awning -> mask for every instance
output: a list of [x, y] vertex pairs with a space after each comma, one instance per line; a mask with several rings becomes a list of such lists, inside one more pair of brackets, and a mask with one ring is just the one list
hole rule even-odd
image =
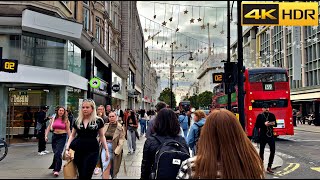
[[320, 92], [316, 92], [314, 93], [301, 94], [295, 95], [291, 95], [290, 98], [292, 101], [296, 101], [301, 100], [305, 101], [306, 100], [315, 100], [320, 98]]

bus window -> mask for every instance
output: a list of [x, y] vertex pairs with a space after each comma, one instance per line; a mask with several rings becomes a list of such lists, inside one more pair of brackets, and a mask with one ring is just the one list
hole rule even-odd
[[279, 108], [288, 107], [288, 100], [256, 100], [252, 103], [252, 107], [255, 108], [262, 108], [264, 103], [267, 103], [268, 104], [270, 108]]
[[284, 73], [264, 73], [262, 74], [249, 74], [249, 82], [288, 82], [288, 79], [286, 74]]

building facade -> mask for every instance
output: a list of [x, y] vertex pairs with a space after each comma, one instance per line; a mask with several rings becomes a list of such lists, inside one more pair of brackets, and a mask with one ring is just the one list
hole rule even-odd
[[[77, 117], [82, 100], [86, 98], [92, 98], [98, 106], [110, 104], [114, 107], [119, 104], [123, 110], [131, 105], [128, 90], [134, 88], [141, 98], [136, 98], [136, 108], [140, 99], [141, 103], [144, 41], [135, 1], [30, 1], [0, 1], [0, 45], [3, 51], [1, 59], [17, 59], [19, 64], [17, 73], [8, 73], [0, 72], [0, 99], [4, 100], [0, 102], [0, 138], [7, 138], [10, 143], [25, 142], [22, 138], [24, 126], [22, 117], [27, 108], [31, 106], [31, 112], [35, 113], [44, 105], [51, 106], [47, 115], [52, 115], [56, 106], [61, 105], [73, 111], [74, 116]], [[101, 82], [99, 88], [90, 88], [89, 81], [93, 78], [98, 78]], [[120, 92], [112, 91], [112, 85], [120, 85]], [[31, 136], [34, 132], [34, 123], [28, 132]], [[136, 34], [135, 38], [131, 37], [132, 32]], [[127, 15], [123, 12], [132, 12]], [[140, 25], [140, 29], [135, 28]]]
[[[295, 109], [301, 110], [303, 117], [311, 113], [315, 113], [316, 119], [320, 118], [319, 114], [320, 94], [320, 62], [319, 57], [320, 43], [318, 37], [320, 33], [320, 29], [319, 26], [290, 27], [276, 26], [274, 27], [264, 26], [258, 27], [250, 27], [243, 32], [244, 51], [244, 65], [247, 67], [269, 67], [282, 67], [288, 69], [291, 92], [291, 99], [294, 110]], [[232, 46], [232, 53], [235, 60], [237, 56], [237, 43], [235, 42]]]

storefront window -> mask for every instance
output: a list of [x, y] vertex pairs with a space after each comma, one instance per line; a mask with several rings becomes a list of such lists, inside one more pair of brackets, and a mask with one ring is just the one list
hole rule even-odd
[[21, 44], [22, 45], [21, 52], [21, 57], [19, 63], [24, 64], [51, 68], [60, 69], [67, 69], [67, 44], [65, 40], [55, 38], [31, 33], [23, 32]]
[[74, 119], [78, 117], [79, 113], [79, 101], [82, 99], [84, 99], [84, 91], [80, 89], [69, 87], [67, 87], [68, 94], [67, 107], [68, 109], [72, 111], [74, 118]]
[[74, 73], [80, 76], [85, 77], [86, 68], [85, 63], [85, 58], [81, 58], [81, 49], [74, 44], [70, 41], [68, 41], [68, 69], [69, 71]]

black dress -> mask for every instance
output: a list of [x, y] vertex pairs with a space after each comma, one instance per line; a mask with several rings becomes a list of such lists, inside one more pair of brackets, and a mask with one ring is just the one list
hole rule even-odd
[[84, 127], [83, 123], [80, 124], [80, 127], [77, 127], [77, 123], [75, 122], [72, 127], [76, 129], [77, 137], [73, 140], [75, 141], [77, 145], [75, 147], [71, 147], [72, 142], [69, 147], [75, 151], [74, 160], [75, 163], [78, 169], [79, 177], [79, 179], [91, 179], [95, 168], [98, 161], [99, 151], [99, 144], [97, 140], [97, 137], [99, 129], [103, 128], [104, 124], [102, 118], [101, 120], [100, 118], [96, 120], [96, 123], [92, 122], [87, 125], [87, 128]]

